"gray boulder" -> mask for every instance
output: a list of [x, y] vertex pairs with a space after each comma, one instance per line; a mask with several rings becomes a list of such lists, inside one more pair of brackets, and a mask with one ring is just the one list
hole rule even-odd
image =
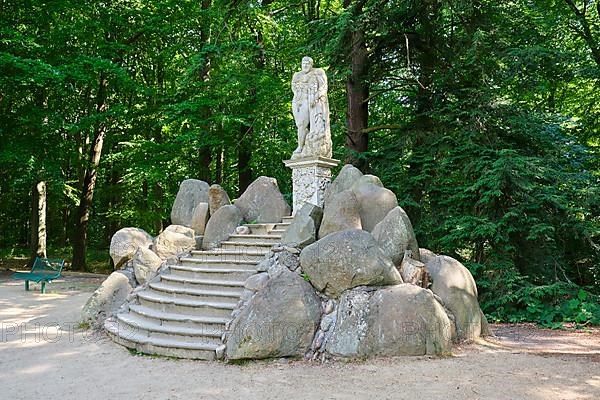
[[153, 238], [148, 233], [141, 229], [128, 227], [121, 229], [114, 234], [111, 240], [109, 252], [116, 269], [120, 268], [123, 264], [132, 259], [138, 247], [149, 247], [152, 243]]
[[358, 202], [362, 226], [362, 229], [372, 232], [376, 225], [383, 220], [388, 213], [393, 209], [398, 206], [397, 198], [393, 192], [389, 190], [366, 181], [359, 180], [352, 188]]
[[263, 273], [258, 273], [251, 276], [245, 281], [244, 288], [253, 291], [259, 291], [265, 287], [269, 279], [269, 274], [265, 272], [261, 272]]
[[219, 208], [207, 223], [202, 243], [202, 247], [204, 250], [208, 250], [216, 248], [220, 246], [221, 242], [227, 240], [230, 236], [242, 222], [243, 218], [239, 209], [233, 205], [227, 205]]
[[136, 281], [140, 284], [144, 284], [155, 276], [163, 261], [163, 260], [151, 250], [140, 246], [134, 255], [132, 262]]
[[330, 201], [325, 203], [322, 220], [318, 234], [319, 240], [332, 233], [348, 229], [362, 229], [359, 205], [355, 195], [351, 190], [345, 190], [331, 197]]
[[179, 225], [171, 225], [155, 238], [152, 249], [162, 260], [169, 258], [174, 257], [182, 253], [188, 252], [194, 249], [196, 245], [196, 241], [193, 229]]
[[85, 304], [82, 310], [82, 322], [86, 323], [95, 328], [102, 327], [104, 320], [114, 315], [124, 303], [127, 297], [133, 289], [128, 276], [120, 271], [115, 271], [110, 275], [92, 295]]
[[480, 336], [482, 332], [482, 326], [488, 331], [487, 322], [482, 316], [478, 301], [478, 296], [476, 284], [469, 270], [458, 261], [448, 256], [441, 255], [436, 257], [433, 261], [426, 264], [428, 270], [432, 280], [431, 290], [443, 300], [445, 306], [453, 313], [455, 319], [457, 339], [462, 340], [471, 340]]
[[312, 286], [296, 273], [283, 269], [281, 273], [269, 280], [264, 288], [255, 295], [232, 323], [227, 341], [226, 356], [228, 360], [273, 358], [276, 357], [303, 356], [310, 346], [321, 316], [321, 303]]
[[340, 301], [337, 316], [337, 323], [325, 349], [331, 354], [342, 357], [354, 358], [356, 357], [443, 354], [451, 351], [451, 323], [442, 305], [436, 300], [431, 292], [410, 284], [401, 284], [370, 292], [360, 289], [345, 292]]
[[208, 193], [208, 203], [210, 211], [210, 215], [214, 215], [215, 212], [221, 207], [226, 205], [230, 205], [231, 203], [230, 199], [227, 193], [219, 184], [214, 184], [210, 186]]
[[204, 235], [205, 228], [209, 218], [209, 204], [202, 202], [197, 205], [194, 210], [192, 216], [191, 224], [190, 226], [194, 231], [196, 235]]
[[363, 176], [362, 172], [351, 164], [345, 164], [338, 175], [329, 186], [326, 190], [324, 196], [325, 207], [329, 201], [337, 194], [349, 189], [357, 182], [357, 180]]
[[437, 256], [437, 254], [436, 254], [430, 250], [425, 248], [419, 248], [420, 261], [426, 264], [428, 264], [434, 261]]
[[189, 227], [180, 225], [169, 225], [168, 227], [164, 229], [164, 231], [169, 232], [178, 233], [176, 234], [181, 234], [190, 238], [194, 238], [195, 237], [195, 233], [193, 229]]
[[208, 196], [209, 184], [203, 181], [194, 179], [188, 179], [181, 182], [171, 213], [171, 223], [175, 225], [182, 225], [190, 227], [194, 210], [200, 202], [208, 203]]
[[384, 187], [383, 183], [381, 181], [378, 176], [368, 174], [359, 178], [352, 186], [363, 184], [373, 184], [380, 187]]
[[403, 258], [405, 250], [410, 250], [412, 254], [412, 258], [416, 260], [420, 259], [419, 247], [414, 233], [413, 228], [408, 216], [401, 207], [395, 207], [385, 216], [383, 220], [374, 227], [372, 233], [375, 238], [386, 255], [391, 258], [395, 265], [399, 265]]
[[235, 201], [235, 205], [241, 211], [243, 219], [248, 222], [265, 223], [276, 223], [281, 222], [283, 217], [291, 215], [291, 210], [280, 191], [276, 179], [268, 177], [261, 176], [248, 186], [245, 192]]
[[391, 285], [402, 283], [402, 278], [392, 262], [382, 251], [371, 234], [362, 230], [346, 230], [333, 233], [305, 248], [300, 254], [300, 263], [303, 271], [307, 274], [308, 278], [315, 288], [331, 297], [338, 298], [345, 290], [364, 285], [368, 286]]
[[316, 241], [318, 231], [323, 215], [323, 209], [310, 203], [305, 203], [298, 212], [297, 211], [292, 222], [283, 235], [281, 241], [284, 245], [301, 249]]

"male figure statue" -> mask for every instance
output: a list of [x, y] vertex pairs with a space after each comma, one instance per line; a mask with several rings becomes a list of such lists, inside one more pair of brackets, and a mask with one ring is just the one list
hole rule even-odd
[[304, 157], [319, 156], [332, 158], [329, 116], [329, 108], [327, 94], [327, 76], [322, 68], [313, 68], [313, 59], [305, 56], [302, 60], [302, 70], [294, 74], [292, 81], [292, 89], [294, 96], [292, 101], [293, 113], [298, 131], [298, 146], [291, 159]]

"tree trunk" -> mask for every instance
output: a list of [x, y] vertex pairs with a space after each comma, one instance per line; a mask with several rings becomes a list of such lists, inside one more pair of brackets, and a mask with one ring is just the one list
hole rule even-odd
[[360, 156], [360, 155], [368, 150], [368, 133], [364, 131], [368, 125], [368, 107], [369, 87], [367, 77], [369, 70], [369, 60], [363, 31], [361, 29], [352, 32], [351, 57], [351, 74], [348, 76], [346, 85], [348, 106], [347, 121], [346, 150], [347, 150], [346, 163], [349, 163], [366, 172], [368, 166], [366, 160]]
[[[105, 135], [107, 128], [104, 123], [99, 122], [95, 130], [93, 141], [91, 145], [89, 156], [89, 163], [85, 169], [84, 178], [80, 199], [80, 203], [76, 213], [76, 218], [74, 230], [72, 268], [74, 270], [86, 270], [86, 253], [88, 241], [88, 227], [93, 198], [97, 177], [97, 169], [100, 159]], [[106, 102], [107, 96], [108, 82], [104, 72], [100, 74], [98, 93], [97, 95], [96, 112], [99, 114], [104, 112], [107, 106]]]
[[29, 265], [32, 267], [36, 257], [46, 258], [47, 254], [46, 243], [47, 239], [46, 224], [46, 208], [47, 204], [46, 183], [43, 181], [39, 181], [34, 187], [32, 191], [32, 204], [31, 227], [31, 257]]
[[[253, 174], [250, 163], [252, 156], [252, 146], [254, 130], [252, 124], [242, 123], [241, 122], [239, 136], [238, 159], [238, 196], [240, 196], [252, 182]], [[256, 42], [258, 50], [255, 60], [255, 66], [257, 71], [257, 75], [264, 70], [266, 63], [266, 58], [264, 50], [264, 42], [261, 30], [255, 30]], [[258, 102], [257, 97], [257, 90], [258, 84], [249, 90], [249, 109], [255, 111]], [[266, 6], [272, 2], [269, 0], [264, 0], [261, 5]]]
[[253, 127], [243, 123], [240, 126], [239, 136], [238, 159], [238, 197], [242, 195], [247, 188], [252, 182], [252, 177], [253, 175], [250, 163], [252, 155], [252, 145]]

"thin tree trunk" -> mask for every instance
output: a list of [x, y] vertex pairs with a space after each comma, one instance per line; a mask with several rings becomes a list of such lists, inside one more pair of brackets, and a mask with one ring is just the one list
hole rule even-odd
[[240, 126], [239, 136], [238, 159], [238, 197], [242, 195], [247, 188], [251, 183], [253, 174], [250, 163], [252, 155], [252, 145], [253, 127], [243, 123]]
[[348, 76], [346, 85], [348, 106], [347, 121], [346, 150], [347, 150], [346, 163], [352, 164], [365, 172], [368, 167], [365, 159], [359, 156], [360, 154], [366, 152], [368, 148], [369, 135], [365, 130], [368, 125], [368, 107], [369, 87], [367, 77], [369, 69], [369, 62], [364, 33], [361, 29], [352, 32], [351, 59], [351, 74]]
[[[107, 129], [106, 125], [101, 121], [95, 129], [93, 141], [91, 145], [89, 156], [89, 162], [84, 174], [84, 179], [80, 199], [80, 203], [76, 213], [76, 217], [73, 241], [73, 247], [72, 270], [86, 270], [86, 253], [88, 241], [88, 230], [89, 220], [96, 183], [97, 177], [97, 168], [99, 164], [104, 140]], [[104, 73], [100, 74], [96, 108], [96, 112], [100, 114], [106, 110], [107, 105], [106, 101], [107, 97], [108, 81]]]
[[32, 195], [31, 235], [31, 256], [29, 265], [32, 266], [36, 257], [46, 258], [47, 254], [46, 241], [47, 241], [46, 220], [47, 195], [46, 192], [46, 182], [40, 180], [33, 188]]
[[[252, 148], [254, 129], [252, 124], [242, 123], [241, 122], [239, 136], [238, 159], [238, 197], [242, 194], [252, 182], [253, 177], [253, 173], [250, 162], [252, 157]], [[255, 61], [255, 65], [257, 72], [262, 72], [266, 64], [266, 56], [264, 50], [264, 44], [263, 35], [260, 30], [255, 30], [256, 42], [258, 49]], [[250, 100], [250, 109], [255, 110], [258, 102], [257, 97], [257, 84], [249, 90]], [[263, 0], [262, 5], [266, 6], [272, 2], [269, 0]]]
[[216, 160], [216, 168], [215, 166], [216, 174], [215, 179], [216, 183], [221, 184], [222, 184], [223, 180], [223, 173], [224, 155], [224, 151], [222, 146], [221, 146], [218, 151], [217, 157]]

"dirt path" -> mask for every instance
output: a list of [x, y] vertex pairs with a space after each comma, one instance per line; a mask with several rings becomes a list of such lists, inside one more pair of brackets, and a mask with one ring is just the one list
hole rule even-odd
[[125, 349], [113, 343], [103, 335], [96, 335], [76, 328], [81, 307], [101, 278], [88, 278], [81, 275], [68, 275], [64, 280], [51, 284], [47, 295], [24, 291], [21, 282], [10, 282], [0, 277], [0, 398], [9, 399], [56, 398], [67, 399], [326, 399], [563, 399], [600, 399], [600, 331], [582, 332], [561, 332], [541, 330], [526, 326], [494, 326], [497, 337], [490, 341], [456, 348], [454, 356], [446, 358], [412, 357], [373, 360], [362, 362], [309, 363], [300, 361], [288, 362], [284, 360], [233, 365], [132, 355]]

